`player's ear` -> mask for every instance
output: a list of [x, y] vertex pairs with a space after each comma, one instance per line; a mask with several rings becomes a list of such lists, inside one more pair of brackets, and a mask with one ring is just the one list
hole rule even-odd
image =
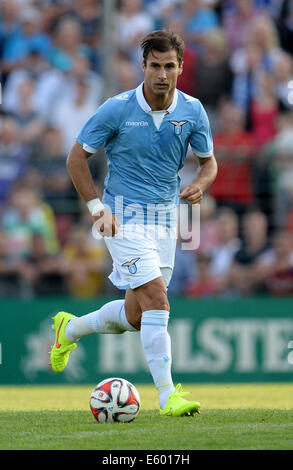
[[183, 71], [183, 66], [184, 62], [182, 60], [180, 67], [179, 65], [180, 72], [179, 70], [179, 75], [181, 75]]
[[142, 65], [142, 69], [144, 73], [146, 68], [146, 63], [144, 59], [143, 58]]

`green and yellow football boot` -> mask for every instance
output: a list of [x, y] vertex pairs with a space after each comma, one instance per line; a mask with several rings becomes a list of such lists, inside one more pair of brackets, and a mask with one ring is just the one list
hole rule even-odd
[[77, 344], [73, 342], [68, 340], [65, 335], [65, 328], [69, 321], [75, 316], [69, 313], [65, 312], [59, 312], [56, 316], [52, 318], [54, 322], [52, 327], [56, 332], [55, 338], [55, 342], [51, 349], [50, 356], [50, 363], [52, 368], [54, 372], [59, 373], [63, 371], [66, 366], [68, 362], [69, 356], [72, 351], [76, 349]]
[[176, 386], [176, 387], [174, 392], [169, 395], [168, 400], [166, 406], [162, 409], [160, 409], [160, 416], [173, 416], [177, 417], [182, 416], [193, 416], [197, 413], [200, 413], [200, 403], [193, 401], [189, 401], [181, 397], [188, 395], [190, 392], [183, 392], [181, 383]]

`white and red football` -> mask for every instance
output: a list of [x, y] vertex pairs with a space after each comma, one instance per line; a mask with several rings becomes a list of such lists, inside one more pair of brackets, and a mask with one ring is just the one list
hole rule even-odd
[[135, 386], [128, 381], [122, 378], [108, 378], [99, 383], [92, 391], [90, 399], [90, 408], [95, 419], [101, 423], [128, 422], [133, 421], [138, 415], [140, 407], [140, 396]]

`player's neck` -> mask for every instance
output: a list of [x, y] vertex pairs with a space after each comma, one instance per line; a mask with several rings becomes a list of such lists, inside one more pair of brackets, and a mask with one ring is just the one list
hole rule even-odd
[[144, 83], [143, 87], [143, 91], [145, 99], [149, 105], [153, 112], [154, 111], [167, 110], [171, 105], [173, 101], [175, 90], [175, 89], [169, 90], [171, 91], [167, 94], [162, 96], [159, 96], [153, 93], [151, 89]]

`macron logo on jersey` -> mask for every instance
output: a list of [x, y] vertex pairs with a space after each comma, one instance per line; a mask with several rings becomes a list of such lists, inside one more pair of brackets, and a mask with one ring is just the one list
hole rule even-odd
[[126, 126], [143, 127], [145, 127], [149, 125], [148, 122], [144, 121], [126, 121]]

